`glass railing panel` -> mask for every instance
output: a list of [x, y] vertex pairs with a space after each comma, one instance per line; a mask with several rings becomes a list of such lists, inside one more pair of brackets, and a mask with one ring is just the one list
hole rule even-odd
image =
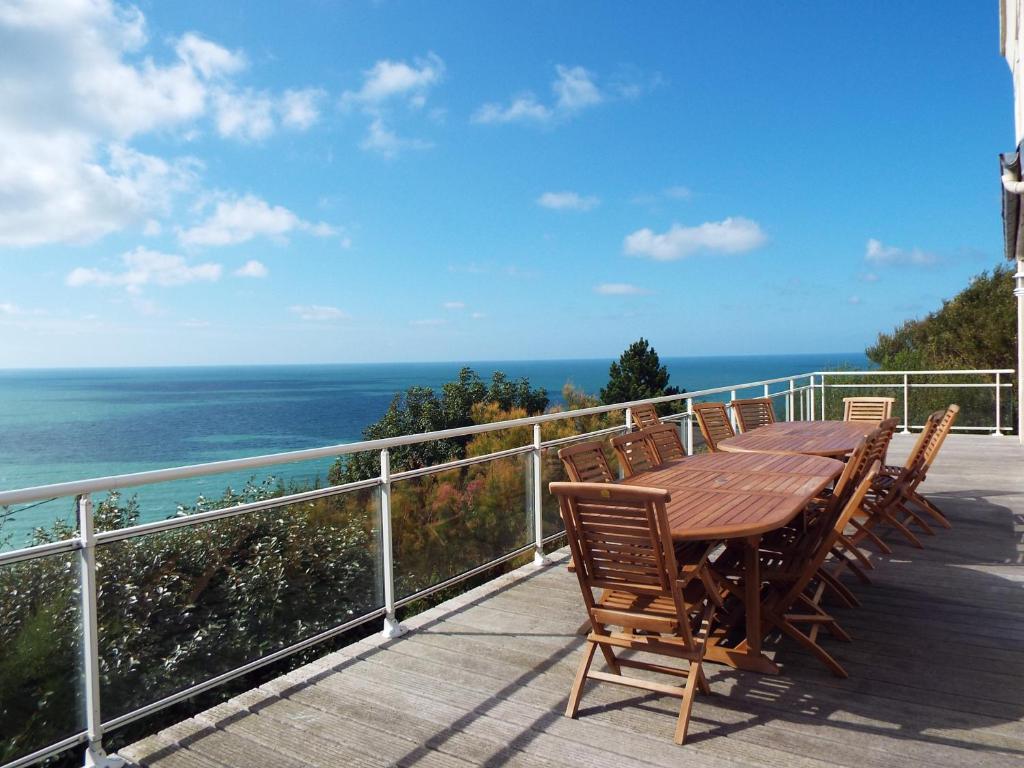
[[[379, 488], [351, 491], [97, 546], [98, 614], [104, 719], [112, 718], [231, 670], [331, 628], [366, 615], [382, 605], [379, 545]], [[98, 504], [97, 516], [125, 514], [109, 507], [121, 503], [116, 499]]]
[[529, 494], [532, 456], [524, 453], [421, 476], [392, 481], [391, 492], [395, 590], [398, 600], [498, 558], [533, 541], [532, 514]]
[[84, 730], [81, 634], [79, 553], [72, 552], [45, 556], [0, 567], [0, 764], [8, 762]]

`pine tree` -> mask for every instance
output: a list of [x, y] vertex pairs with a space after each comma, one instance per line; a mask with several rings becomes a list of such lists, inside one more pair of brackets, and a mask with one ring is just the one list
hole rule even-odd
[[[669, 385], [669, 374], [666, 367], [661, 364], [657, 353], [647, 340], [641, 337], [624, 351], [618, 362], [611, 363], [609, 370], [609, 380], [607, 386], [600, 391], [601, 401], [606, 404], [625, 402], [681, 393], [680, 389]], [[665, 407], [666, 411], [675, 409]]]

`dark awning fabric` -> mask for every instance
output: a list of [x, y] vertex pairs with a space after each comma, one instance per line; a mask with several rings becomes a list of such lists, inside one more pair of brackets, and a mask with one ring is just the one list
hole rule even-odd
[[[1024, 259], [1024, 219], [1021, 215], [1021, 195], [1002, 188], [1002, 207], [1004, 230], [1004, 253], [1008, 260]], [[1001, 175], [1009, 174], [1013, 180], [1021, 180], [1021, 147], [1018, 145], [1018, 151], [1000, 155]]]

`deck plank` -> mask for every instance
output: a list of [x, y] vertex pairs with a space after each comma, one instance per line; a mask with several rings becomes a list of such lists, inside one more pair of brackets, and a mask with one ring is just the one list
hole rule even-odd
[[[549, 569], [529, 568], [505, 575], [407, 621], [411, 633], [389, 642], [377, 636], [355, 643], [120, 751], [132, 764], [157, 768], [229, 768], [252, 765], [407, 765], [458, 768], [469, 765], [552, 768], [556, 766], [689, 765], [698, 768], [742, 768], [746, 766], [882, 768], [924, 766], [990, 768], [1024, 762], [1024, 492], [1024, 450], [1013, 438], [951, 435], [923, 488], [948, 514], [955, 528], [924, 538], [926, 549], [916, 550], [896, 542], [892, 556], [873, 554], [872, 587], [849, 581], [864, 605], [858, 609], [835, 609], [835, 615], [854, 638], [853, 644], [825, 641], [852, 675], [846, 681], [834, 678], [812, 658], [785, 640], [767, 645], [783, 673], [769, 677], [708, 665], [713, 696], [697, 696], [687, 745], [672, 745], [676, 700], [606, 685], [588, 684], [578, 721], [561, 716], [583, 640], [574, 633], [584, 616], [574, 575], [566, 572], [564, 552]], [[897, 435], [889, 457], [896, 463], [908, 452], [914, 439]]]

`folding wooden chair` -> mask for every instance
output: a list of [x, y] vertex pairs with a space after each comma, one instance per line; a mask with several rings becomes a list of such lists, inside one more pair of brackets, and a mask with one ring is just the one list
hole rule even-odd
[[663, 423], [654, 426], [646, 427], [642, 432], [650, 448], [657, 457], [657, 463], [662, 464], [679, 459], [685, 458], [687, 454], [680, 437], [678, 427], [668, 423]]
[[770, 398], [757, 398], [753, 399], [740, 399], [731, 401], [730, 405], [734, 413], [741, 432], [746, 432], [776, 421], [773, 405]]
[[895, 398], [889, 397], [866, 397], [849, 397], [843, 398], [844, 406], [844, 421], [880, 421], [890, 418]]
[[[924, 466], [926, 450], [933, 440], [945, 415], [944, 411], [937, 411], [929, 416], [903, 467], [888, 466], [886, 472], [880, 474], [873, 486], [862, 510], [867, 518], [852, 540], [857, 543], [865, 538], [870, 538], [877, 544], [882, 541], [872, 530], [880, 525], [887, 525], [897, 531], [915, 547], [924, 548], [918, 537], [897, 516], [902, 512], [919, 524], [926, 533], [934, 533], [920, 515], [906, 506], [909, 494], [920, 482], [920, 474]], [[883, 544], [883, 551], [891, 554], [892, 549]]]
[[[824, 628], [836, 638], [847, 642], [851, 639], [834, 618], [822, 609], [820, 602], [820, 591], [814, 591], [813, 586], [820, 577], [822, 566], [833, 550], [855, 511], [859, 509], [881, 466], [876, 460], [838, 512], [831, 516], [823, 515], [788, 555], [787, 560], [780, 569], [762, 569], [761, 573], [770, 586], [762, 607], [762, 613], [765, 629], [772, 626], [795, 640], [813, 653], [837, 676], [844, 678], [848, 676], [844, 668], [817, 642], [818, 628]], [[808, 633], [801, 631], [799, 624], [813, 627]]]
[[597, 441], [588, 441], [564, 447], [558, 451], [558, 455], [569, 478], [574, 482], [601, 482], [612, 483], [616, 478], [605, 456], [603, 443]]
[[[942, 414], [938, 425], [924, 449], [922, 466], [904, 489], [903, 505], [909, 502], [930, 515], [942, 527], [948, 529], [952, 526], [945, 514], [930, 500], [917, 491], [926, 478], [927, 474], [946, 438], [949, 434], [960, 410], [958, 405], [952, 404], [943, 412], [934, 412], [932, 417]], [[898, 476], [906, 467], [884, 466], [883, 471], [886, 475]], [[914, 519], [916, 523], [920, 519], [908, 510], [908, 519]]]
[[[681, 702], [673, 740], [679, 745], [684, 742], [696, 689], [711, 692], [701, 667], [714, 608], [702, 604], [704, 584], [692, 579], [685, 588], [681, 584], [665, 508], [670, 493], [660, 489], [588, 483], [551, 483], [550, 491], [558, 497], [585, 607], [591, 624], [584, 652], [571, 689], [565, 715], [575, 719], [587, 679], [609, 682], [678, 697]], [[684, 678], [685, 684], [678, 686], [622, 675], [623, 666]], [[658, 664], [615, 655], [618, 649], [674, 658], [678, 664]], [[610, 672], [591, 670], [594, 654], [599, 648]], [[595, 600], [595, 590], [602, 592]]]
[[630, 407], [633, 428], [636, 430], [641, 430], [649, 426], [653, 426], [661, 423], [654, 405], [647, 403]]
[[661, 463], [655, 450], [652, 450], [645, 433], [641, 431], [617, 436], [611, 439], [611, 444], [618, 458], [619, 463], [626, 477], [631, 477], [637, 473], [649, 470]]
[[727, 413], [726, 406], [720, 402], [694, 404], [693, 409], [702, 435], [710, 451], [714, 452], [718, 450], [717, 445], [720, 441], [735, 435]]

